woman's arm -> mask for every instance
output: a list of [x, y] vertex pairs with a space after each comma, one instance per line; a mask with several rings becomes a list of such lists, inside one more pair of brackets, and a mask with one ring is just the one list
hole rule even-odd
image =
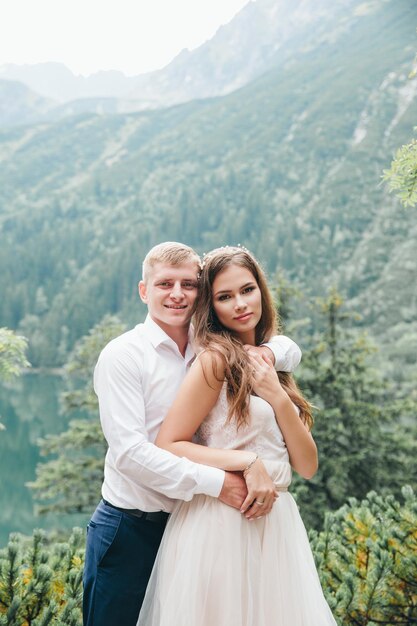
[[313, 477], [318, 468], [318, 459], [317, 448], [311, 433], [300, 418], [294, 405], [281, 385], [276, 373], [270, 362], [256, 354], [249, 354], [254, 370], [255, 383], [254, 391], [271, 405], [274, 410], [277, 422], [280, 428], [287, 447], [292, 467], [304, 478], [309, 479]]
[[[252, 451], [216, 449], [193, 443], [192, 438], [196, 431], [217, 401], [223, 384], [224, 372], [224, 364], [220, 356], [205, 350], [195, 361], [181, 386], [176, 398], [167, 415], [161, 427], [155, 442], [157, 446], [165, 449], [179, 456], [183, 456], [193, 461], [229, 471], [244, 471], [257, 456]], [[262, 508], [262, 514], [266, 513], [271, 508], [275, 498], [275, 486], [266, 471], [262, 462], [258, 459], [251, 466], [245, 477], [248, 488], [248, 496], [242, 506], [242, 511], [246, 511], [255, 499], [265, 503]]]
[[[175, 400], [162, 424], [155, 442], [157, 446], [166, 449], [178, 456], [183, 456], [195, 462], [201, 463], [229, 471], [243, 471], [253, 458], [255, 453], [249, 451], [227, 450], [216, 449], [193, 443], [192, 438], [205, 418], [217, 402], [223, 384], [224, 366], [219, 355], [204, 351], [195, 361], [180, 388]], [[215, 364], [220, 380], [214, 375], [212, 358], [215, 360]]]

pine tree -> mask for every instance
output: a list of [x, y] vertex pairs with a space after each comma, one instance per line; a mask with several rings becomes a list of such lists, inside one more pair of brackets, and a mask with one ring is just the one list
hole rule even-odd
[[55, 459], [39, 464], [36, 471], [36, 480], [28, 485], [34, 490], [39, 501], [39, 512], [44, 513], [52, 511], [63, 513], [90, 512], [99, 499], [103, 475], [104, 459], [107, 448], [98, 417], [98, 403], [92, 386], [94, 365], [102, 348], [113, 338], [125, 330], [124, 326], [116, 317], [105, 316], [102, 321], [77, 343], [69, 358], [66, 368], [67, 391], [62, 396], [64, 411], [69, 413], [75, 410], [87, 411], [93, 416], [89, 419], [75, 419], [71, 421], [67, 430], [58, 435], [49, 435], [39, 443], [43, 455], [59, 455]]
[[[390, 169], [384, 171], [383, 178], [389, 185], [390, 191], [395, 191], [397, 196], [405, 207], [410, 206], [415, 206], [417, 203], [417, 139], [412, 139], [411, 142], [398, 149], [392, 162]], [[413, 66], [408, 78], [411, 80], [417, 80], [417, 54]], [[415, 127], [414, 131], [417, 131], [417, 127]]]
[[[21, 373], [22, 369], [30, 365], [26, 357], [27, 341], [25, 337], [17, 335], [11, 330], [2, 327], [0, 330], [0, 381], [7, 381], [17, 376]], [[0, 430], [4, 430], [4, 425], [0, 422]]]
[[319, 329], [325, 319], [325, 326], [314, 334], [311, 341], [312, 348], [304, 353], [300, 378], [302, 390], [316, 408], [313, 434], [319, 450], [319, 471], [311, 481], [303, 481], [295, 476], [293, 488], [301, 507], [301, 512], [309, 527], [321, 527], [325, 511], [338, 509], [350, 497], [363, 498], [369, 491], [374, 489], [381, 493], [399, 494], [403, 484], [415, 484], [417, 477], [417, 469], [414, 461], [417, 450], [414, 419], [417, 409], [414, 403], [396, 397], [396, 390], [387, 386], [371, 366], [370, 360], [375, 351], [365, 336], [348, 327], [352, 314], [344, 311], [342, 297], [333, 289], [328, 298], [319, 301], [320, 318], [313, 323]]
[[17, 534], [11, 535], [7, 547], [0, 551], [0, 626], [45, 626], [49, 624], [56, 626], [81, 626], [82, 584], [82, 576], [84, 553], [84, 537], [81, 529], [75, 529], [67, 542], [48, 544], [46, 532], [37, 529], [29, 540]]
[[417, 140], [413, 139], [410, 143], [405, 145], [398, 149], [392, 162], [390, 169], [384, 171], [383, 179], [389, 183], [390, 190], [395, 191], [397, 196], [405, 207], [409, 206], [413, 206], [417, 204]]
[[12, 331], [6, 328], [0, 328], [0, 380], [8, 380], [20, 374], [22, 369], [30, 365], [25, 356], [27, 345], [27, 341], [25, 337], [17, 335]]
[[369, 626], [384, 625], [388, 626], [417, 624], [417, 501], [411, 487], [405, 487], [402, 491], [402, 503], [391, 495], [383, 497], [371, 491], [361, 503], [352, 498], [337, 512], [326, 515], [324, 527], [320, 533], [311, 533], [311, 542], [323, 587], [329, 603], [340, 626]]

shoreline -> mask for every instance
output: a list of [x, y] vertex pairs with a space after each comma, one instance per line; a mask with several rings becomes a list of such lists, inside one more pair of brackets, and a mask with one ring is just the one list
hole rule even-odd
[[64, 367], [33, 367], [28, 368], [24, 368], [21, 373], [22, 375], [41, 374], [47, 375], [58, 376], [63, 377], [65, 373]]

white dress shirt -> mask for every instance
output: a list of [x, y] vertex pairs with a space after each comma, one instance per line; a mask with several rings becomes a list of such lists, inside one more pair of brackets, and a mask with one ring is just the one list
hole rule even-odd
[[[183, 358], [176, 344], [148, 315], [144, 323], [114, 339], [103, 349], [94, 371], [94, 388], [99, 400], [100, 417], [103, 431], [109, 447], [106, 455], [102, 491], [103, 498], [118, 507], [153, 511], [171, 511], [176, 499], [189, 500], [196, 494], [205, 494], [218, 498], [224, 482], [224, 471], [180, 458], [153, 445], [160, 427], [195, 356], [190, 340]], [[277, 336], [268, 345], [275, 353], [277, 369], [292, 371], [300, 361], [301, 353], [297, 345], [287, 337]]]

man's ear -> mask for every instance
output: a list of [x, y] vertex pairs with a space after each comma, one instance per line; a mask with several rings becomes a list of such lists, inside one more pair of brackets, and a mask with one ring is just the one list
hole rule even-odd
[[146, 304], [147, 302], [147, 291], [145, 282], [142, 279], [138, 284], [138, 289], [139, 295], [142, 301]]

